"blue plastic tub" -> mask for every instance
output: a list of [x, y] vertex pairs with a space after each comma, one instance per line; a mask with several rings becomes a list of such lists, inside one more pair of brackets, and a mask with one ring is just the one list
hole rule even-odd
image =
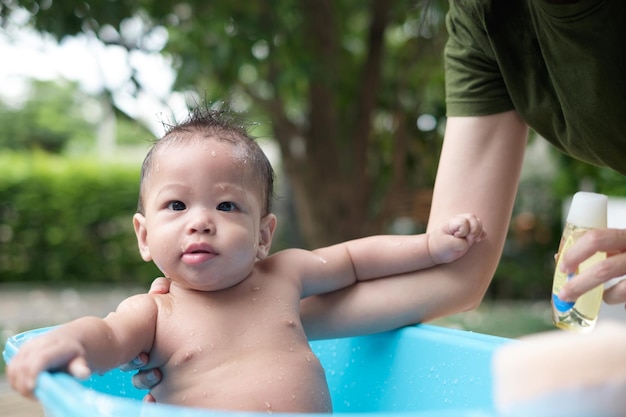
[[[313, 342], [312, 346], [324, 365], [330, 387], [335, 413], [358, 415], [376, 413], [381, 416], [450, 417], [495, 416], [492, 403], [492, 384], [490, 364], [493, 351], [509, 339], [427, 325], [418, 325], [376, 335]], [[89, 380], [80, 382], [63, 373], [44, 373], [40, 376], [36, 393], [48, 417], [153, 417], [260, 416], [268, 413], [237, 413], [142, 403], [141, 399], [145, 393], [134, 388], [130, 382], [131, 374], [114, 370], [101, 376], [93, 376]], [[9, 362], [23, 342], [48, 330], [44, 327], [17, 335], [8, 340], [3, 353], [5, 361]]]

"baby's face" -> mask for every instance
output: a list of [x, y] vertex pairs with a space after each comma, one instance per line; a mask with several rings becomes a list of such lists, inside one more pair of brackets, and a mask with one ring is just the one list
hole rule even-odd
[[182, 286], [199, 290], [213, 291], [227, 288], [240, 282], [248, 276], [264, 244], [261, 230], [261, 201], [253, 172], [236, 146], [228, 142], [202, 139], [188, 142], [167, 144], [155, 154], [151, 171], [146, 177], [143, 191], [144, 215], [136, 214], [134, 220], [141, 254], [145, 261], [153, 260], [166, 276]]

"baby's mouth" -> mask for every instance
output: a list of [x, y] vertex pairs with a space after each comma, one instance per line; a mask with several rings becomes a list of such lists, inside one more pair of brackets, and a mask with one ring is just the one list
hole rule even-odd
[[198, 244], [192, 244], [183, 252], [182, 257], [183, 262], [187, 264], [193, 265], [202, 263], [214, 258], [219, 254], [211, 248], [210, 245], [196, 243]]

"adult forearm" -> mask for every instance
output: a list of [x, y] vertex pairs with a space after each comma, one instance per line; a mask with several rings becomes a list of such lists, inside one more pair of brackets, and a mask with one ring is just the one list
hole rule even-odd
[[320, 339], [361, 335], [386, 331], [412, 324], [428, 321], [475, 307], [483, 296], [486, 286], [477, 287], [475, 282], [484, 282], [488, 283], [489, 279], [479, 280], [449, 270], [457, 261], [450, 264], [442, 265], [420, 271], [358, 283], [342, 290], [307, 298], [301, 301], [301, 317], [307, 336], [311, 339]]
[[[482, 298], [492, 278], [500, 258], [510, 223], [512, 210], [519, 181], [528, 132], [526, 126], [516, 113], [512, 111], [490, 116], [449, 119], [436, 180], [428, 227], [429, 231], [455, 212], [473, 212], [482, 220], [486, 238], [455, 263], [440, 266], [441, 279], [447, 282], [451, 296], [449, 301], [455, 301], [467, 309], [476, 306]], [[465, 291], [467, 301], [457, 299], [456, 293], [462, 298]]]
[[528, 129], [515, 112], [509, 112], [492, 116], [472, 118], [449, 118], [436, 181], [429, 225], [430, 230], [458, 213], [473, 213], [481, 219], [486, 236], [484, 240], [474, 246], [461, 258], [454, 262], [407, 274], [364, 282], [336, 292], [303, 300], [301, 312], [307, 334], [313, 338], [320, 338], [361, 334], [388, 330], [413, 323], [426, 321], [476, 307], [480, 302], [492, 278], [501, 255], [509, 224], [522, 164]]

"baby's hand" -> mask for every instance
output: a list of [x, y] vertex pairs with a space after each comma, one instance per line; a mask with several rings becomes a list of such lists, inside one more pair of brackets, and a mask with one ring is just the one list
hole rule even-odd
[[38, 375], [42, 372], [48, 370], [57, 370], [66, 372], [80, 379], [86, 379], [91, 373], [86, 361], [83, 347], [78, 341], [56, 336], [52, 334], [45, 334], [25, 343], [8, 365], [6, 370], [9, 384], [17, 391], [25, 397], [34, 398], [34, 391]]
[[456, 260], [466, 253], [469, 248], [474, 244], [484, 239], [485, 235], [481, 220], [473, 214], [461, 214], [452, 218], [438, 229], [433, 230], [429, 237], [428, 247], [431, 258], [436, 264], [447, 263]]

